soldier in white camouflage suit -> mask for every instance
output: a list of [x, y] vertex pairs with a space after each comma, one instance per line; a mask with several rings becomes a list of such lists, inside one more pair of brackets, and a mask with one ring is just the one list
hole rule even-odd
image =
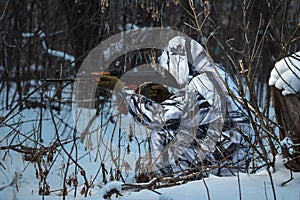
[[[129, 94], [123, 88], [124, 84], [114, 77], [106, 76], [101, 77], [100, 86], [105, 87], [112, 85], [121, 95], [125, 100], [129, 111], [135, 119], [151, 130], [150, 136], [152, 161], [158, 173], [177, 176], [183, 173], [203, 170], [203, 166], [211, 166], [213, 174], [221, 176], [229, 175], [237, 171], [245, 171], [249, 162], [249, 149], [241, 134], [246, 135], [250, 134], [250, 127], [249, 122], [245, 116], [241, 107], [227, 94], [227, 90], [222, 78], [229, 80], [229, 86], [234, 86], [233, 82], [229, 79], [227, 74], [219, 67], [215, 66], [201, 45], [195, 41], [185, 37], [177, 36], [170, 40], [159, 59], [160, 66], [169, 71], [178, 82], [179, 88], [175, 94], [171, 93], [166, 87], [158, 84], [150, 84], [141, 86], [139, 92]], [[155, 101], [157, 96], [162, 97], [159, 101]], [[147, 93], [143, 92], [143, 87], [147, 89]]]

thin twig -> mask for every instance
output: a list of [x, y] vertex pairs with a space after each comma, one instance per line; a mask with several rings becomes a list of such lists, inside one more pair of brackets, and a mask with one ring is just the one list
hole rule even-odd
[[85, 194], [85, 196], [87, 196], [89, 187], [90, 187], [84, 168], [75, 160], [74, 159], [64, 147], [64, 146], [61, 141], [60, 138], [59, 133], [54, 116], [52, 109], [50, 109], [51, 119], [52, 117], [52, 123], [54, 124], [55, 132], [57, 139], [58, 142], [60, 146], [64, 152], [73, 162], [81, 171], [81, 175], [83, 176], [85, 184], [87, 188]]
[[238, 185], [239, 193], [239, 199], [242, 200], [242, 196], [241, 185], [239, 172], [237, 172]]
[[0, 16], [0, 21], [2, 21], [4, 17], [6, 11], [8, 7], [10, 0], [7, 0], [6, 4], [2, 13], [1, 18]]
[[208, 198], [208, 200], [210, 200], [211, 199], [209, 189], [206, 183], [205, 178], [202, 179], [205, 187]]

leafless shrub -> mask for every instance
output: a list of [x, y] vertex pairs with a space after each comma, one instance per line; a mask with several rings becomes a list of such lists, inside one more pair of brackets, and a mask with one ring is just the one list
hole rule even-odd
[[[255, 172], [265, 166], [269, 170], [274, 167], [276, 154], [282, 154], [281, 138], [278, 129], [282, 130], [282, 125], [277, 123], [273, 113], [270, 90], [266, 85], [269, 73], [275, 62], [284, 56], [296, 51], [299, 47], [299, 19], [298, 12], [300, 3], [296, 1], [271, 0], [263, 1], [248, 0], [240, 1], [160, 1], [156, 0], [144, 1], [76, 1], [72, 0], [64, 1], [55, 0], [46, 3], [35, 0], [31, 1], [0, 1], [0, 33], [1, 37], [0, 44], [1, 51], [0, 64], [1, 86], [0, 84], [1, 108], [0, 127], [6, 130], [0, 141], [1, 166], [5, 171], [5, 164], [1, 161], [8, 158], [13, 151], [22, 154], [25, 163], [36, 170], [36, 178], [40, 181], [39, 195], [46, 195], [57, 192], [64, 196], [74, 191], [74, 196], [79, 194], [88, 195], [95, 180], [101, 177], [104, 183], [110, 180], [124, 180], [124, 172], [134, 171], [143, 182], [153, 178], [151, 174], [147, 174], [147, 169], [138, 167], [143, 161], [142, 152], [149, 147], [147, 141], [134, 136], [135, 126], [124, 129], [120, 115], [108, 116], [106, 111], [101, 108], [107, 103], [113, 106], [113, 102], [102, 101], [98, 105], [99, 111], [94, 119], [106, 116], [106, 121], [101, 122], [98, 130], [87, 129], [86, 146], [88, 150], [89, 135], [93, 130], [99, 134], [97, 157], [99, 165], [91, 181], [81, 163], [82, 158], [78, 157], [78, 145], [81, 139], [76, 129], [65, 120], [62, 109], [71, 112], [70, 82], [48, 82], [43, 80], [47, 78], [74, 78], [83, 60], [92, 48], [108, 37], [133, 26], [170, 26], [189, 35], [204, 46], [216, 63], [222, 64], [233, 76], [238, 86], [238, 98], [229, 86], [230, 96], [244, 105], [254, 131], [253, 137], [243, 135], [251, 146], [254, 164], [249, 168], [249, 172]], [[138, 62], [151, 62], [152, 58], [156, 58], [156, 51], [151, 50], [146, 52], [131, 52], [118, 60], [123, 63], [127, 63], [129, 68]], [[47, 177], [53, 173], [53, 166], [61, 161], [61, 174], [63, 185], [58, 191], [53, 191]], [[52, 121], [54, 130], [53, 139], [49, 145], [43, 142], [46, 131], [43, 124], [48, 121]], [[131, 145], [138, 147], [137, 163], [127, 163], [120, 151], [132, 153]], [[115, 127], [108, 144], [102, 137], [110, 120], [114, 120]], [[28, 108], [36, 110], [37, 114], [35, 119], [26, 120], [21, 112]], [[32, 130], [23, 133], [21, 127], [32, 123]], [[66, 53], [60, 57], [52, 55], [50, 49]], [[117, 143], [119, 151], [114, 152], [113, 142]], [[11, 177], [13, 181], [8, 187], [14, 186], [17, 178]], [[67, 59], [67, 55], [74, 55], [74, 60]], [[112, 163], [104, 163], [109, 156]], [[144, 59], [136, 60], [137, 55]]]

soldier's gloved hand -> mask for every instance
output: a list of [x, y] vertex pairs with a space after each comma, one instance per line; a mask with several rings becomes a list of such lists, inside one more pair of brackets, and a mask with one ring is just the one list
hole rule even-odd
[[126, 84], [121, 81], [121, 80], [116, 77], [107, 75], [103, 75], [98, 79], [100, 79], [97, 85], [102, 88], [108, 89], [109, 90], [113, 90], [117, 92], [120, 92], [125, 85]]
[[169, 92], [167, 88], [160, 84], [152, 83], [149, 83], [142, 85], [138, 88], [136, 92], [141, 94], [154, 101], [160, 103], [164, 101], [169, 98], [172, 94]]

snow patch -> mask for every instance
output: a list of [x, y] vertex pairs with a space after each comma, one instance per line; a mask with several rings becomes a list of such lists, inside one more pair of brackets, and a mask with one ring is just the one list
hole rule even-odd
[[[49, 54], [56, 57], [62, 58], [68, 61], [70, 61], [72, 66], [74, 66], [75, 58], [73, 55], [68, 54], [65, 52], [57, 50], [49, 49], [46, 43], [45, 36], [46, 38], [46, 34], [42, 31], [39, 31], [37, 34], [37, 35], [41, 40], [42, 46], [45, 51]], [[30, 33], [30, 32], [28, 33], [22, 33], [22, 37], [24, 38], [35, 37], [35, 33]]]
[[121, 192], [122, 187], [123, 183], [124, 182], [117, 181], [113, 181], [108, 183], [103, 187], [102, 187], [98, 193], [99, 196], [103, 198], [106, 195], [111, 191], [115, 189], [116, 190], [120, 192]]
[[280, 142], [283, 147], [287, 149], [288, 149], [288, 150], [290, 154], [294, 154], [295, 153], [294, 151], [294, 147], [293, 149], [294, 144], [292, 140], [290, 139], [292, 138], [286, 137], [282, 140], [280, 141], [282, 142]]
[[167, 195], [163, 195], [163, 193], [159, 198], [159, 200], [173, 200], [173, 198]]

